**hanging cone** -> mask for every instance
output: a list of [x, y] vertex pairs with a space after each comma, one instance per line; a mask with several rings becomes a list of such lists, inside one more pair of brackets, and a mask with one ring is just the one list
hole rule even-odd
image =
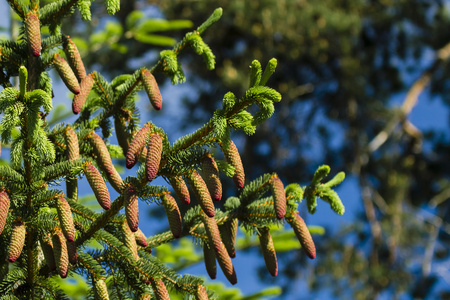
[[236, 255], [235, 245], [238, 227], [238, 220], [239, 219], [235, 218], [218, 227], [222, 238], [223, 244], [224, 244], [229, 256], [233, 259]]
[[222, 270], [222, 271], [230, 283], [233, 285], [237, 283], [237, 279], [236, 275], [235, 270], [231, 261], [231, 259], [228, 255], [224, 245], [222, 243], [221, 245], [221, 249], [218, 251], [216, 251], [216, 258]]
[[195, 295], [195, 299], [198, 300], [208, 300], [209, 298], [204, 286], [200, 285], [199, 287], [198, 285], [197, 291]]
[[158, 134], [153, 134], [150, 138], [147, 147], [147, 154], [145, 166], [145, 172], [147, 181], [151, 182], [156, 176], [158, 172], [161, 159], [162, 151], [162, 137]]
[[12, 232], [11, 237], [10, 243], [8, 249], [8, 261], [11, 262], [15, 262], [19, 257], [21, 254], [25, 241], [26, 232], [26, 228], [24, 224], [20, 222], [16, 222], [14, 225]]
[[139, 218], [138, 199], [135, 187], [132, 185], [130, 185], [125, 192], [124, 197], [125, 195], [125, 213], [127, 222], [129, 227], [132, 232], [136, 232], [138, 230]]
[[215, 214], [215, 208], [206, 184], [200, 175], [194, 170], [188, 176], [189, 182], [198, 201], [202, 209], [206, 215], [212, 218]]
[[162, 99], [160, 91], [156, 81], [152, 73], [144, 68], [141, 73], [143, 85], [146, 92], [152, 105], [155, 110], [160, 110], [162, 106]]
[[154, 292], [155, 298], [158, 300], [170, 300], [169, 294], [166, 287], [164, 283], [161, 279], [154, 279], [156, 280], [151, 280], [151, 284]]
[[58, 73], [66, 86], [72, 93], [76, 94], [76, 95], [80, 93], [80, 86], [78, 81], [73, 71], [65, 59], [60, 56], [58, 55], [60, 54], [56, 54], [55, 53], [53, 62], [55, 66]]
[[8, 213], [10, 205], [10, 200], [7, 193], [5, 191], [1, 191], [0, 194], [0, 234], [1, 234], [3, 230], [6, 223]]
[[273, 196], [274, 202], [274, 206], [276, 214], [277, 219], [281, 220], [282, 219], [283, 219], [286, 212], [286, 199], [284, 186], [281, 180], [275, 175], [271, 180], [270, 185], [271, 192]]
[[77, 263], [77, 259], [76, 244], [75, 242], [67, 242], [66, 244], [68, 253], [68, 257], [70, 264], [74, 265]]
[[77, 135], [74, 130], [70, 127], [67, 127], [65, 131], [65, 140], [67, 148], [66, 152], [67, 154], [67, 158], [70, 160], [75, 160], [79, 158], [79, 147]]
[[266, 267], [271, 275], [275, 277], [276, 275], [277, 277], [278, 270], [277, 259], [275, 250], [271, 236], [267, 227], [266, 227], [258, 229], [260, 233], [259, 238], [260, 244], [262, 251]]
[[108, 300], [109, 298], [109, 296], [106, 284], [104, 280], [100, 279], [101, 280], [95, 280], [94, 287], [95, 295], [95, 299], [104, 300]]
[[186, 185], [186, 184], [181, 176], [175, 176], [173, 177], [169, 177], [168, 179], [176, 194], [180, 199], [180, 200], [186, 204], [190, 204], [190, 197], [188, 189]]
[[302, 248], [309, 258], [314, 259], [316, 256], [316, 251], [313, 239], [303, 219], [297, 213], [291, 218], [287, 219], [287, 221], [293, 229], [295, 234], [300, 242]]
[[175, 238], [179, 238], [181, 236], [182, 230], [182, 220], [180, 212], [177, 204], [174, 198], [169, 194], [164, 194], [161, 198], [164, 207], [168, 218], [169, 226], [173, 235]]
[[108, 210], [111, 204], [110, 197], [108, 190], [104, 181], [99, 171], [91, 164], [86, 164], [84, 167], [84, 171], [89, 184], [95, 195], [98, 202], [104, 210]]
[[222, 186], [221, 182], [219, 178], [219, 170], [217, 165], [214, 159], [210, 154], [206, 154], [201, 161], [203, 174], [203, 178], [207, 186], [211, 196], [214, 201], [220, 201], [222, 197]]
[[137, 261], [139, 258], [137, 250], [137, 246], [135, 236], [133, 232], [130, 229], [126, 221], [122, 224], [122, 225], [124, 241], [125, 246], [129, 249], [133, 256], [133, 260]]
[[67, 37], [66, 41], [65, 39], [64, 49], [68, 62], [70, 66], [74, 72], [79, 82], [80, 82], [86, 77], [86, 73], [84, 65], [79, 52], [76, 45], [75, 44], [70, 38], [71, 37]]
[[150, 131], [150, 127], [146, 125], [139, 130], [134, 137], [129, 147], [126, 157], [126, 166], [129, 170], [130, 169], [136, 164], [140, 157], [142, 151], [146, 144], [147, 137]]
[[213, 249], [217, 252], [218, 250], [219, 252], [222, 247], [222, 243], [219, 231], [218, 226], [215, 219], [207, 216], [205, 214], [201, 214], [201, 218], [205, 228], [209, 243], [211, 249]]
[[226, 162], [232, 166], [233, 166], [235, 170], [234, 171], [233, 182], [234, 180], [235, 185], [238, 189], [242, 189], [244, 187], [245, 181], [245, 175], [243, 165], [238, 150], [235, 145], [233, 141], [230, 141], [230, 144], [228, 149], [222, 147], [222, 150], [224, 154]]
[[69, 262], [66, 242], [62, 232], [58, 231], [58, 232], [54, 234], [52, 238], [54, 254], [58, 272], [61, 278], [66, 278], [68, 274], [68, 266]]
[[93, 86], [94, 82], [92, 74], [89, 74], [81, 81], [80, 86], [80, 92], [74, 96], [72, 104], [72, 110], [74, 114], [78, 114], [82, 109]]
[[70, 206], [65, 198], [61, 197], [56, 201], [56, 206], [58, 215], [60, 222], [62, 231], [66, 239], [70, 242], [74, 241], [75, 235], [75, 228], [74, 226], [72, 214]]
[[54, 256], [53, 245], [52, 240], [49, 233], [47, 235], [43, 237], [40, 241], [41, 248], [44, 255], [44, 258], [48, 267], [50, 271], [55, 271], [56, 269], [56, 264]]
[[108, 180], [111, 185], [116, 191], [120, 193], [122, 189], [123, 180], [113, 165], [112, 160], [104, 140], [94, 132], [90, 134], [90, 142], [94, 150], [97, 160], [98, 165], [102, 168]]

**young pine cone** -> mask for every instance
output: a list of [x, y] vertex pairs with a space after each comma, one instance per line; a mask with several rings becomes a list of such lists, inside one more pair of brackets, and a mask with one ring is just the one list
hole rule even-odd
[[56, 262], [58, 272], [61, 278], [66, 278], [68, 274], [68, 269], [69, 261], [66, 241], [63, 235], [59, 230], [58, 232], [53, 235], [52, 240], [55, 260]]
[[180, 212], [177, 204], [174, 198], [169, 194], [164, 194], [161, 198], [164, 207], [168, 218], [169, 226], [173, 235], [175, 238], [179, 238], [181, 236], [182, 230], [182, 220]]
[[164, 283], [161, 279], [154, 279], [156, 280], [151, 280], [151, 284], [153, 289], [156, 300], [170, 300], [169, 294], [166, 287]]
[[60, 197], [57, 201], [57, 205], [56, 205], [59, 221], [60, 219], [61, 228], [63, 233], [68, 242], [73, 242], [75, 237], [75, 228], [74, 226], [72, 214], [70, 206], [66, 199], [62, 197]]
[[74, 265], [77, 263], [78, 255], [77, 257], [76, 247], [76, 243], [74, 242], [67, 242], [66, 245], [67, 245], [67, 249], [69, 262], [70, 264]]
[[66, 147], [67, 158], [70, 160], [75, 160], [79, 158], [79, 147], [77, 135], [74, 130], [70, 127], [67, 127], [65, 133], [65, 140], [67, 148]]
[[37, 15], [33, 13], [29, 13], [26, 18], [25, 21], [26, 36], [28, 43], [29, 48], [33, 56], [37, 57], [40, 55], [41, 51], [41, 42], [40, 23], [39, 19]]
[[43, 252], [46, 263], [50, 271], [55, 271], [56, 269], [56, 264], [54, 256], [53, 245], [52, 240], [49, 233], [48, 235], [47, 235], [42, 238], [41, 237], [40, 243], [42, 251]]
[[133, 256], [133, 260], [137, 261], [139, 258], [137, 250], [137, 245], [134, 233], [133, 233], [129, 227], [127, 222], [125, 221], [122, 225], [123, 234], [124, 240], [124, 245], [129, 249]]
[[266, 227], [258, 229], [260, 233], [259, 238], [260, 244], [264, 259], [267, 268], [269, 272], [273, 277], [277, 276], [278, 270], [277, 259], [275, 249], [274, 247], [272, 238], [267, 227]]
[[169, 177], [168, 179], [176, 194], [180, 199], [180, 200], [186, 204], [190, 204], [190, 195], [187, 187], [186, 184], [181, 176], [177, 176], [173, 177]]
[[162, 137], [158, 134], [153, 134], [150, 138], [147, 147], [147, 154], [145, 166], [145, 173], [147, 181], [151, 182], [156, 176], [158, 172], [161, 159], [163, 145], [162, 144]]
[[207, 186], [211, 196], [214, 201], [220, 201], [222, 197], [222, 186], [221, 182], [219, 178], [219, 170], [217, 165], [214, 159], [210, 154], [206, 154], [201, 161], [202, 164], [203, 178]]
[[238, 220], [239, 219], [235, 218], [218, 227], [222, 238], [223, 244], [224, 244], [229, 256], [233, 259], [236, 255], [235, 245], [238, 227]]
[[221, 249], [218, 251], [216, 251], [216, 257], [220, 267], [221, 267], [222, 271], [230, 283], [233, 285], [237, 283], [237, 279], [236, 275], [235, 270], [231, 261], [231, 258], [229, 257], [224, 245], [222, 243], [221, 245]]
[[142, 151], [146, 144], [146, 140], [148, 135], [150, 131], [150, 127], [146, 125], [139, 130], [134, 137], [129, 147], [128, 151], [126, 155], [126, 166], [129, 170], [130, 169], [136, 164], [140, 157]]
[[205, 242], [203, 246], [203, 250], [205, 267], [210, 278], [212, 279], [216, 279], [217, 272], [216, 257], [214, 249], [210, 248], [206, 242]]
[[108, 210], [111, 204], [110, 197], [108, 190], [104, 181], [99, 171], [91, 164], [86, 164], [84, 167], [84, 171], [89, 184], [95, 195], [98, 202], [104, 210]]
[[270, 185], [271, 192], [273, 196], [274, 202], [274, 206], [276, 214], [277, 219], [281, 220], [282, 219], [283, 219], [286, 212], [286, 199], [284, 186], [281, 180], [275, 175], [271, 180]]
[[303, 219], [297, 213], [291, 218], [287, 219], [287, 221], [293, 229], [295, 234], [297, 238], [300, 242], [302, 248], [309, 258], [314, 259], [316, 256], [316, 251], [313, 239]]
[[200, 285], [197, 289], [197, 293], [195, 295], [195, 299], [198, 300], [208, 300], [209, 298], [204, 286]]
[[131, 185], [130, 185], [125, 192], [125, 213], [127, 222], [129, 227], [132, 232], [136, 232], [138, 230], [139, 218], [138, 199], [135, 187]]
[[211, 249], [213, 249], [217, 252], [221, 250], [223, 245], [221, 239], [219, 230], [215, 218], [211, 217], [209, 217], [203, 213], [201, 215], [202, 222], [203, 222], [207, 237], [208, 237], [208, 241]]
[[95, 299], [104, 300], [108, 300], [109, 298], [109, 296], [106, 284], [104, 280], [100, 279], [101, 280], [96, 280], [94, 284]]
[[94, 82], [94, 80], [92, 74], [88, 74], [85, 78], [84, 77], [80, 84], [80, 92], [74, 96], [72, 104], [72, 110], [74, 114], [78, 114], [82, 109], [93, 86]]
[[11, 238], [8, 250], [8, 261], [11, 262], [15, 262], [19, 257], [21, 254], [25, 241], [26, 232], [26, 228], [24, 224], [19, 222], [18, 222], [16, 223], [15, 223], [12, 231]]
[[1, 191], [0, 194], [0, 234], [1, 234], [3, 230], [6, 223], [8, 213], [10, 205], [10, 200], [7, 193], [5, 191]]
[[208, 217], [212, 218], [215, 214], [215, 208], [206, 184], [201, 176], [194, 170], [188, 176], [189, 182], [198, 201], [202, 209]]
[[84, 65], [79, 52], [76, 45], [75, 44], [68, 36], [67, 38], [64, 45], [64, 49], [68, 62], [70, 66], [74, 72], [79, 82], [80, 82], [86, 77], [86, 73]]
[[147, 240], [143, 232], [139, 229], [133, 234], [135, 235], [135, 239], [137, 244], [138, 245], [142, 247], [147, 247]]
[[156, 81], [152, 73], [148, 70], [144, 69], [141, 73], [143, 85], [146, 92], [152, 105], [155, 110], [160, 110], [162, 106], [162, 99], [160, 91]]
[[230, 141], [230, 144], [228, 149], [222, 147], [222, 150], [224, 154], [226, 162], [232, 166], [234, 167], [234, 173], [235, 171], [233, 178], [235, 185], [238, 189], [242, 189], [244, 187], [245, 181], [245, 174], [241, 158], [239, 154], [238, 150], [233, 141]]
[[80, 94], [80, 86], [78, 81], [73, 71], [65, 59], [60, 56], [58, 55], [60, 54], [55, 54], [54, 59], [53, 61], [57, 71], [66, 86], [71, 92], [75, 94], [75, 95]]

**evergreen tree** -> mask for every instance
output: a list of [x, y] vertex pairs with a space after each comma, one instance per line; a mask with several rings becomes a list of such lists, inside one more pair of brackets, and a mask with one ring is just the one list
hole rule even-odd
[[[206, 267], [214, 278], [213, 266], [216, 260], [229, 282], [236, 285], [238, 279], [230, 257], [234, 256], [235, 233], [237, 226], [259, 236], [267, 268], [272, 275], [276, 275], [276, 257], [269, 229], [288, 222], [308, 257], [315, 258], [316, 250], [310, 232], [298, 212], [298, 205], [304, 197], [308, 210], [313, 213], [317, 207], [316, 198], [322, 198], [339, 215], [344, 214], [344, 206], [333, 188], [345, 178], [342, 172], [325, 183], [323, 179], [331, 170], [325, 164], [317, 169], [310, 184], [304, 188], [295, 183], [285, 186], [275, 173], [264, 174], [254, 180], [247, 179], [238, 149], [231, 138], [232, 129], [251, 134], [274, 113], [274, 103], [281, 101], [281, 93], [266, 85], [276, 68], [276, 59], [269, 60], [265, 68], [257, 60], [251, 61], [249, 87], [237, 96], [231, 92], [224, 94], [221, 107], [214, 111], [211, 118], [197, 130], [170, 143], [165, 131], [151, 122], [141, 124], [136, 103], [136, 91], [144, 89], [154, 110], [163, 109], [163, 100], [154, 74], [163, 73], [175, 84], [185, 81], [185, 75], [178, 58], [189, 47], [202, 56], [208, 69], [214, 69], [215, 57], [209, 46], [203, 41], [202, 34], [222, 16], [222, 9], [216, 9], [209, 18], [193, 31], [187, 33], [172, 49], [161, 51], [158, 60], [151, 68], [141, 67], [129, 74], [121, 74], [109, 81], [97, 71], [87, 74], [76, 45], [60, 25], [76, 10], [86, 22], [91, 20], [90, 1], [61, 0], [49, 2], [10, 0], [8, 3], [21, 20], [20, 34], [17, 40], [0, 40], [0, 110], [3, 115], [0, 131], [2, 144], [10, 148], [10, 162], [0, 168], [0, 252], [1, 260], [0, 285], [1, 297], [7, 299], [65, 299], [69, 297], [59, 288], [55, 279], [81, 275], [91, 286], [90, 296], [99, 299], [147, 298], [168, 299], [170, 290], [199, 299], [213, 299], [217, 296], [205, 286], [202, 278], [192, 275], [181, 275], [151, 254], [152, 249], [185, 236], [193, 236], [204, 248]], [[52, 124], [47, 118], [52, 111], [52, 84], [48, 71], [56, 70], [68, 90], [73, 93], [72, 110], [77, 117], [73, 123]], [[145, 238], [139, 228], [139, 201], [150, 205], [163, 204], [170, 230]], [[99, 210], [93, 210], [78, 199], [78, 180], [85, 176], [98, 202]], [[236, 187], [236, 196], [221, 200], [221, 179], [224, 175], [232, 177]], [[135, 175], [123, 179], [114, 164], [116, 157], [130, 169], [135, 168]], [[120, 10], [119, 0], [107, 0], [106, 11], [112, 15]], [[152, 184], [156, 177], [163, 177], [173, 189], [173, 194], [167, 186]], [[180, 201], [191, 202], [189, 210], [182, 213], [179, 208]], [[224, 201], [223, 209], [216, 208], [214, 201]], [[119, 145], [110, 143], [114, 131]], [[93, 240], [100, 244], [101, 248], [92, 248]], [[59, 186], [60, 181], [66, 184], [65, 193]], [[12, 81], [18, 75], [19, 82], [16, 87]], [[185, 183], [191, 187], [192, 200]], [[119, 195], [113, 199], [111, 188]]]

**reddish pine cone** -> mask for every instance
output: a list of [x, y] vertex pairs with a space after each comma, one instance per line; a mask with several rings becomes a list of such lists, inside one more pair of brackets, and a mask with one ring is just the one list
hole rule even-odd
[[219, 170], [217, 165], [214, 159], [210, 154], [206, 154], [202, 159], [201, 163], [202, 163], [203, 178], [207, 186], [211, 196], [214, 201], [220, 201], [222, 197], [222, 186], [221, 182], [219, 178]]
[[139, 229], [133, 234], [135, 235], [135, 239], [137, 244], [138, 245], [142, 247], [147, 247], [147, 241], [145, 236], [143, 232]]
[[86, 77], [86, 73], [84, 65], [79, 52], [76, 45], [75, 44], [68, 36], [64, 45], [64, 49], [68, 62], [70, 66], [74, 72], [79, 82], [80, 82]]
[[155, 110], [160, 110], [162, 106], [162, 99], [160, 91], [156, 81], [152, 73], [144, 68], [141, 73], [143, 85], [146, 92], [152, 105]]
[[216, 258], [214, 249], [210, 248], [206, 242], [205, 242], [203, 246], [203, 251], [204, 257], [205, 267], [210, 278], [212, 279], [216, 279], [217, 271]]
[[53, 245], [52, 240], [49, 234], [48, 235], [41, 239], [40, 245], [47, 265], [49, 267], [50, 271], [54, 271], [56, 270], [56, 266], [53, 249]]
[[222, 248], [222, 243], [218, 226], [215, 219], [211, 217], [206, 216], [205, 214], [201, 214], [203, 224], [204, 224], [205, 229], [209, 244], [211, 249], [213, 249], [217, 252], [221, 250]]
[[74, 96], [72, 104], [72, 109], [74, 114], [78, 114], [82, 109], [93, 86], [94, 82], [92, 74], [88, 74], [81, 82], [80, 85], [80, 92]]
[[0, 234], [1, 234], [3, 230], [6, 223], [8, 213], [10, 205], [10, 200], [6, 192], [5, 191], [1, 191], [0, 194]]
[[96, 280], [94, 285], [95, 297], [96, 295], [95, 299], [106, 300], [110, 299], [109, 298], [109, 296], [106, 283], [102, 280], [100, 279], [101, 280]]
[[180, 199], [180, 200], [186, 204], [190, 204], [190, 197], [188, 189], [186, 185], [186, 184], [181, 176], [176, 176], [174, 177], [170, 177], [168, 178], [169, 182], [172, 186], [175, 192]]
[[143, 150], [146, 144], [146, 140], [150, 130], [150, 126], [144, 126], [137, 132], [132, 141], [129, 147], [128, 151], [126, 155], [126, 166], [129, 170], [130, 169], [136, 164], [140, 157], [141, 153]]
[[26, 232], [26, 228], [24, 224], [22, 223], [16, 222], [18, 223], [15, 223], [12, 231], [11, 238], [8, 250], [8, 261], [11, 262], [15, 262], [17, 259], [21, 254], [25, 241]]
[[270, 183], [270, 187], [272, 195], [273, 195], [275, 212], [276, 212], [276, 216], [279, 220], [283, 219], [286, 212], [286, 199], [284, 186], [281, 180], [275, 175], [272, 179]]
[[201, 207], [205, 214], [211, 218], [215, 216], [215, 208], [206, 184], [200, 175], [194, 170], [191, 174], [188, 175], [189, 182], [198, 201]]
[[121, 177], [113, 165], [112, 160], [106, 145], [103, 139], [98, 135], [94, 131], [91, 135], [90, 141], [97, 159], [97, 163], [102, 169], [104, 171], [107, 178], [111, 185], [117, 192], [121, 192], [123, 181]]
[[74, 265], [77, 263], [77, 259], [76, 244], [75, 242], [67, 242], [66, 245], [67, 247], [68, 257], [70, 264]]
[[195, 295], [195, 299], [198, 300], [208, 300], [209, 298], [204, 286], [200, 285], [197, 289], [197, 291]]
[[162, 144], [162, 140], [161, 136], [157, 134], [153, 134], [150, 138], [149, 142], [147, 146], [147, 154], [145, 168], [145, 172], [147, 181], [151, 182], [156, 176], [158, 172], [161, 159], [163, 145]]
[[154, 294], [157, 300], [170, 300], [169, 294], [166, 287], [164, 283], [161, 279], [154, 279], [156, 280], [151, 280], [151, 284], [154, 292]]
[[75, 235], [75, 229], [73, 221], [73, 219], [70, 206], [66, 199], [62, 197], [60, 197], [57, 201], [56, 205], [57, 211], [61, 226], [61, 228], [66, 239], [70, 242], [74, 241]]
[[135, 187], [131, 184], [127, 189], [124, 196], [125, 196], [125, 213], [127, 222], [129, 227], [132, 232], [136, 232], [138, 230], [139, 218], [138, 199]]
[[40, 23], [39, 19], [37, 15], [33, 13], [29, 13], [25, 21], [26, 34], [26, 38], [27, 38], [29, 48], [33, 56], [37, 57], [40, 55], [41, 51], [41, 42]]
[[235, 145], [233, 141], [230, 141], [230, 144], [228, 149], [224, 149], [222, 146], [222, 150], [224, 154], [226, 162], [234, 167], [234, 172], [233, 180], [235, 184], [238, 189], [242, 189], [244, 187], [245, 181], [245, 175], [243, 165], [238, 150]]
[[231, 261], [231, 259], [228, 255], [224, 245], [222, 243], [220, 251], [216, 251], [216, 257], [220, 267], [221, 267], [222, 271], [230, 283], [233, 285], [237, 283], [237, 279], [236, 275], [235, 270]]
[[69, 261], [67, 247], [65, 239], [62, 233], [58, 232], [53, 235], [52, 239], [53, 245], [54, 255], [57, 267], [58, 272], [61, 278], [66, 278], [68, 274], [68, 269]]
[[60, 56], [58, 55], [60, 54], [55, 54], [54, 59], [53, 61], [57, 71], [63, 81], [68, 89], [75, 94], [80, 94], [80, 86], [78, 81], [73, 71], [65, 59]]
[[181, 236], [182, 230], [182, 220], [180, 212], [177, 204], [174, 198], [169, 194], [164, 194], [161, 198], [164, 207], [168, 218], [169, 226], [173, 235], [175, 238], [179, 238]]
[[123, 234], [124, 240], [124, 245], [129, 249], [133, 256], [133, 259], [137, 261], [139, 258], [137, 250], [137, 246], [135, 236], [134, 234], [129, 227], [127, 222], [123, 222], [125, 223], [122, 223], [122, 227], [124, 235]]
[[117, 116], [114, 116], [114, 125], [117, 139], [118, 143], [122, 148], [122, 149], [124, 156], [126, 156], [129, 148], [130, 143], [128, 139], [129, 135], [127, 131], [127, 128], [125, 119]]
[[94, 193], [98, 202], [103, 209], [108, 210], [111, 205], [110, 196], [108, 190], [104, 181], [99, 171], [91, 164], [84, 165], [84, 170], [85, 174], [90, 186]]
[[233, 219], [223, 224], [223, 225], [219, 226], [219, 230], [224, 244], [229, 256], [233, 259], [236, 255], [235, 245], [238, 227], [238, 220], [239, 219], [235, 218]]
[[300, 242], [302, 248], [309, 258], [314, 259], [316, 256], [316, 251], [313, 239], [303, 219], [297, 213], [291, 218], [287, 219], [287, 221], [293, 229], [295, 234]]
[[273, 241], [269, 232], [269, 229], [265, 227], [266, 228], [261, 228], [259, 229], [260, 233], [259, 238], [260, 244], [262, 251], [266, 267], [271, 275], [275, 277], [276, 275], [277, 277], [278, 270], [277, 259], [275, 249], [273, 243]]
[[67, 148], [67, 158], [70, 160], [75, 160], [79, 158], [79, 147], [77, 135], [74, 130], [70, 127], [67, 127], [65, 133], [65, 140]]

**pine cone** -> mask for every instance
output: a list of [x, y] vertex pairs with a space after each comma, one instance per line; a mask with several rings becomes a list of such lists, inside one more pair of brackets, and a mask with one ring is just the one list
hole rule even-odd
[[62, 232], [58, 231], [58, 232], [54, 234], [52, 238], [54, 253], [55, 260], [57, 265], [57, 269], [59, 274], [61, 278], [66, 278], [68, 274], [68, 266], [69, 262], [66, 242]]
[[260, 233], [259, 238], [260, 244], [262, 251], [266, 267], [271, 275], [275, 277], [276, 275], [277, 277], [278, 270], [277, 259], [275, 249], [274, 247], [272, 238], [267, 227], [259, 229]]
[[80, 92], [74, 96], [72, 104], [72, 109], [74, 114], [78, 114], [82, 109], [93, 86], [94, 82], [94, 80], [92, 74], [89, 74], [81, 81], [80, 86]]
[[235, 270], [231, 261], [231, 259], [228, 255], [224, 245], [222, 243], [221, 245], [221, 249], [218, 251], [216, 251], [216, 257], [220, 267], [221, 267], [222, 271], [230, 283], [233, 285], [237, 283], [237, 279], [236, 275]]
[[136, 232], [138, 229], [139, 220], [139, 216], [138, 199], [135, 187], [131, 185], [130, 185], [125, 192], [125, 209], [126, 219], [129, 227], [132, 232]]
[[108, 190], [104, 181], [99, 171], [91, 164], [86, 164], [84, 169], [85, 174], [91, 188], [93, 190], [97, 200], [103, 209], [108, 210], [111, 204], [110, 200], [110, 196]]
[[40, 23], [39, 19], [37, 15], [33, 13], [29, 13], [26, 18], [25, 23], [26, 32], [26, 36], [28, 43], [29, 48], [33, 56], [37, 57], [40, 55], [41, 51], [41, 40]]
[[181, 176], [173, 176], [175, 177], [170, 177], [168, 178], [169, 182], [174, 189], [175, 192], [180, 199], [180, 200], [186, 204], [190, 204], [190, 197], [188, 189], [186, 185], [186, 184]]
[[94, 286], [95, 295], [95, 299], [104, 300], [108, 300], [109, 298], [109, 296], [106, 284], [104, 280], [100, 279], [101, 280], [96, 280]]
[[17, 221], [14, 225], [11, 236], [11, 238], [8, 250], [8, 261], [11, 262], [15, 262], [19, 257], [21, 254], [25, 241], [26, 232], [26, 228], [24, 224]]
[[204, 286], [200, 285], [199, 285], [197, 289], [197, 293], [195, 295], [195, 299], [198, 300], [208, 300], [209, 298]]
[[56, 204], [57, 211], [61, 226], [61, 228], [66, 239], [70, 242], [74, 241], [75, 235], [75, 228], [74, 226], [72, 214], [70, 206], [65, 198], [61, 197], [57, 200], [57, 206]]
[[67, 37], [67, 38], [64, 45], [64, 49], [68, 62], [70, 66], [74, 72], [79, 82], [80, 82], [86, 77], [86, 73], [84, 65], [79, 52], [76, 45], [75, 44], [70, 38], [71, 37]]
[[53, 61], [57, 71], [63, 81], [68, 89], [73, 93], [76, 94], [74, 95], [80, 94], [80, 86], [78, 81], [73, 71], [65, 59], [60, 56], [58, 55], [60, 54], [55, 54], [54, 59]]
[[286, 212], [286, 199], [284, 186], [281, 180], [275, 175], [272, 179], [270, 183], [271, 192], [273, 196], [274, 202], [274, 206], [276, 214], [277, 219], [281, 220], [282, 219], [283, 219]]
[[314, 259], [316, 256], [316, 251], [313, 239], [303, 219], [297, 213], [291, 218], [287, 219], [287, 221], [293, 229], [295, 234], [300, 242], [302, 248], [309, 258]]
[[203, 224], [204, 223], [205, 228], [209, 243], [211, 249], [213, 249], [217, 252], [221, 250], [222, 248], [222, 243], [219, 230], [216, 221], [213, 217], [209, 217], [204, 214], [201, 214]]
[[145, 168], [145, 172], [147, 181], [151, 182], [156, 176], [158, 172], [161, 159], [162, 151], [162, 140], [161, 136], [157, 134], [153, 134], [151, 137], [147, 146], [147, 154]]
[[235, 184], [238, 189], [242, 189], [244, 187], [245, 181], [245, 174], [242, 162], [238, 150], [235, 145], [233, 141], [230, 141], [230, 144], [228, 149], [222, 148], [224, 154], [226, 162], [235, 168], [234, 173], [233, 180]]
[[97, 158], [97, 162], [104, 172], [107, 178], [111, 185], [116, 191], [120, 193], [122, 189], [123, 180], [113, 165], [112, 160], [106, 145], [104, 141], [100, 136], [93, 132], [90, 137], [90, 142], [94, 150], [94, 152]]
[[221, 182], [219, 178], [219, 170], [216, 163], [214, 159], [210, 154], [206, 154], [202, 159], [201, 163], [202, 163], [203, 178], [207, 186], [211, 196], [214, 201], [220, 201], [222, 197], [222, 186]]
[[161, 279], [154, 279], [156, 280], [151, 280], [151, 284], [154, 292], [154, 294], [157, 300], [170, 300], [169, 294], [166, 287], [164, 283]]
[[215, 214], [215, 208], [206, 184], [200, 175], [194, 170], [191, 174], [188, 175], [189, 182], [198, 201], [202, 209], [206, 214], [208, 216], [212, 218]]
[[143, 126], [137, 133], [134, 137], [129, 147], [126, 157], [126, 166], [129, 170], [130, 169], [136, 164], [140, 157], [142, 151], [146, 144], [146, 140], [150, 130], [150, 126]]
[[74, 265], [77, 263], [77, 259], [76, 244], [75, 242], [67, 242], [67, 247], [68, 257], [70, 264]]
[[205, 240], [203, 247], [204, 261], [206, 269], [208, 274], [211, 279], [216, 279], [217, 271], [216, 261], [216, 257], [214, 249], [210, 248], [209, 247], [207, 242]]
[[159, 88], [155, 79], [152, 73], [148, 70], [144, 69], [141, 73], [143, 85], [146, 92], [152, 105], [155, 110], [160, 110], [162, 106], [162, 99]]
[[0, 234], [1, 234], [3, 230], [7, 220], [7, 217], [10, 205], [10, 200], [7, 193], [5, 191], [1, 191], [0, 194]]
[[65, 133], [65, 140], [67, 148], [67, 158], [70, 160], [75, 160], [79, 158], [79, 147], [77, 135], [74, 130], [70, 127], [67, 127]]
[[137, 246], [135, 236], [134, 234], [129, 227], [127, 222], [125, 221], [122, 225], [125, 248], [126, 247], [130, 250], [131, 254], [132, 252], [133, 258], [136, 262], [139, 258], [137, 250]]
[[175, 238], [179, 238], [181, 236], [182, 230], [182, 220], [180, 212], [177, 204], [174, 198], [169, 194], [165, 194], [160, 198], [162, 199], [162, 203], [165, 209], [167, 217], [168, 217], [169, 226], [173, 235]]

